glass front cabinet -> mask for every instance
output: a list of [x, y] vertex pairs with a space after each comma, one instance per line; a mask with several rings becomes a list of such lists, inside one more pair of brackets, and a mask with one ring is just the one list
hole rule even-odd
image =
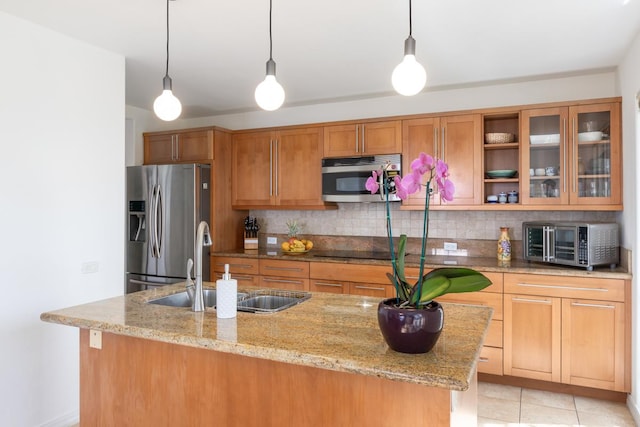
[[603, 103], [539, 109], [523, 110], [521, 117], [522, 130], [521, 135], [522, 160], [521, 171], [521, 198], [523, 204], [536, 205], [621, 205], [621, 176], [620, 104], [614, 103]]

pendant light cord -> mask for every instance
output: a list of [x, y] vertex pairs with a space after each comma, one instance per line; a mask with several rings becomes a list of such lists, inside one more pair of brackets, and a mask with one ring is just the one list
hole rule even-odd
[[169, 0], [167, 0], [166, 17], [166, 72], [165, 76], [168, 76], [169, 60]]
[[270, 48], [269, 46], [270, 52], [270, 60], [272, 60], [272, 0], [270, 0], [269, 17], [269, 32]]
[[412, 36], [412, 0], [409, 0], [409, 36]]

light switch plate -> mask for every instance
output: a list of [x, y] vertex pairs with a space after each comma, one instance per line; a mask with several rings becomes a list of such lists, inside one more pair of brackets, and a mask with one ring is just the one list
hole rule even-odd
[[100, 331], [94, 330], [90, 330], [90, 340], [89, 344], [90, 348], [101, 349], [102, 347], [102, 332]]

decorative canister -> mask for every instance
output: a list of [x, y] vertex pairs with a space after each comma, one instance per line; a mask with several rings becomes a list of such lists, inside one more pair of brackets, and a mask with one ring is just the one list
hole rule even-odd
[[506, 192], [500, 192], [498, 195], [498, 202], [501, 203], [507, 203], [507, 196]]
[[507, 200], [508, 198], [508, 203], [517, 203], [518, 201], [518, 192], [514, 190], [509, 192], [508, 195]]
[[498, 240], [497, 249], [497, 259], [500, 261], [511, 261], [511, 245], [510, 238], [508, 232], [508, 227], [500, 227], [500, 232], [501, 232], [500, 236]]

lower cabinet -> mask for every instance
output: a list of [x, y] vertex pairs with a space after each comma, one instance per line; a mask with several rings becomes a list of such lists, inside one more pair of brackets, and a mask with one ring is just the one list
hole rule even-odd
[[497, 375], [503, 375], [503, 273], [480, 272], [491, 280], [492, 285], [478, 292], [467, 293], [449, 294], [438, 297], [437, 300], [441, 302], [447, 302], [488, 306], [494, 309], [493, 315], [481, 354], [478, 360], [478, 372]]
[[630, 392], [630, 340], [629, 329], [630, 317], [626, 300], [630, 285], [626, 280], [558, 276], [505, 274], [504, 317], [504, 374], [515, 376], [623, 392]]

